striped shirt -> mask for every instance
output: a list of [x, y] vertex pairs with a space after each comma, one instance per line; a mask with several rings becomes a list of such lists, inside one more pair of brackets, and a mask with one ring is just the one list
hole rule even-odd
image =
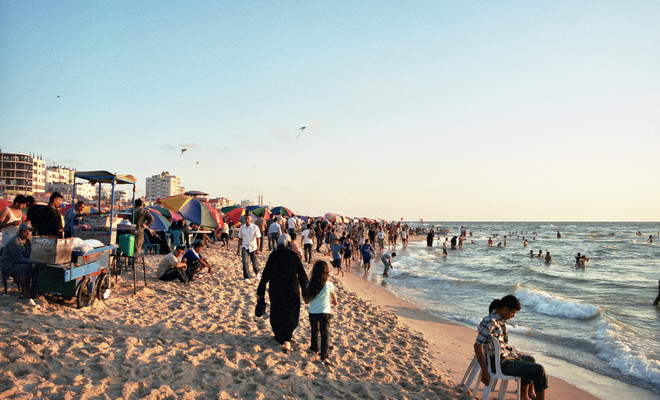
[[516, 358], [517, 356], [513, 347], [508, 344], [508, 334], [506, 322], [495, 310], [493, 312], [484, 318], [478, 326], [478, 335], [475, 343], [485, 346], [493, 339], [497, 340], [500, 348], [500, 357], [503, 362], [506, 359]]

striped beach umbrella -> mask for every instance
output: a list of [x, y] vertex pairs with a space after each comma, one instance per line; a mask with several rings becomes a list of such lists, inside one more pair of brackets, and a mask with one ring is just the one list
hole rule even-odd
[[287, 208], [282, 206], [278, 206], [270, 210], [272, 214], [276, 215], [280, 215], [290, 217], [292, 217], [296, 215], [292, 211]]
[[217, 228], [222, 225], [216, 220], [216, 217], [211, 209], [207, 204], [203, 203], [196, 199], [190, 198], [178, 211], [185, 219], [195, 223], [202, 227], [213, 229]]
[[241, 216], [245, 214], [246, 210], [245, 208], [240, 207], [236, 208], [235, 208], [224, 214], [225, 219], [234, 223], [236, 223], [240, 221]]
[[271, 215], [271, 212], [265, 207], [259, 207], [254, 209], [250, 210], [255, 216], [264, 218], [265, 219], [270, 219]]
[[159, 212], [160, 214], [166, 218], [168, 218], [175, 221], [181, 220], [182, 218], [179, 214], [164, 207], [160, 206], [151, 206], [146, 208], [150, 209], [155, 210]]
[[226, 214], [231, 211], [238, 208], [242, 208], [242, 207], [237, 205], [234, 205], [230, 206], [223, 207], [219, 210], [223, 213]]
[[176, 196], [171, 196], [160, 200], [161, 205], [169, 210], [176, 212], [180, 210], [184, 206], [194, 198], [184, 195], [174, 195]]

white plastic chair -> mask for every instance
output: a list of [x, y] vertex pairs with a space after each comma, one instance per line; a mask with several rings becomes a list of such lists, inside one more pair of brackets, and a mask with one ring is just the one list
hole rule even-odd
[[473, 383], [475, 384], [472, 392], [476, 394], [479, 390], [480, 383], [480, 366], [477, 360], [476, 356], [474, 356], [468, 367], [460, 385], [464, 385], [462, 392], [467, 393], [471, 388]]
[[[507, 394], [514, 394], [516, 399], [520, 400], [520, 388], [521, 386], [520, 377], [505, 375], [501, 372], [499, 348], [496, 351], [496, 340], [491, 340], [488, 346], [484, 347], [484, 352], [489, 369], [491, 378], [489, 385], [481, 389], [481, 381], [480, 377], [481, 373], [481, 369], [476, 357], [473, 358], [460, 384], [465, 385], [462, 391], [465, 393], [472, 388], [473, 396], [478, 397], [478, 392], [483, 391], [482, 400], [488, 400], [490, 393], [495, 391], [499, 382], [498, 400], [504, 400]], [[513, 380], [517, 383], [515, 390], [507, 391], [509, 380]], [[472, 387], [474, 381], [474, 389]]]
[[[496, 340], [491, 340], [485, 348], [485, 354], [491, 375], [490, 384], [486, 387], [484, 389], [482, 400], [488, 400], [491, 391], [495, 391], [498, 382], [500, 381], [498, 400], [504, 400], [506, 394], [515, 394], [517, 400], [520, 400], [520, 394], [521, 382], [520, 377], [504, 375], [501, 370], [500, 349], [496, 347]], [[514, 380], [516, 384], [515, 390], [507, 391], [508, 381]]]

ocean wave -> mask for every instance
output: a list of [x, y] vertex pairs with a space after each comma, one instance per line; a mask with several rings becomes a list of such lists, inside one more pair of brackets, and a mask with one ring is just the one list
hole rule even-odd
[[610, 366], [622, 372], [623, 374], [635, 377], [642, 380], [650, 382], [660, 387], [660, 361], [648, 359], [642, 352], [635, 350], [631, 347], [631, 343], [635, 343], [634, 333], [625, 331], [610, 321], [604, 320], [599, 323], [598, 329], [594, 335], [597, 340], [597, 345], [600, 351], [598, 356], [607, 361]]
[[586, 319], [594, 317], [600, 313], [600, 309], [594, 305], [581, 303], [577, 301], [566, 299], [540, 290], [522, 287], [520, 284], [516, 284], [515, 294], [523, 305], [530, 306], [534, 308], [537, 312], [547, 315], [575, 319]]

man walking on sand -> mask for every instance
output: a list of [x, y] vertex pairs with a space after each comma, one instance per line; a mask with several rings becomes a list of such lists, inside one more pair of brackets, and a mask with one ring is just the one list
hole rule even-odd
[[258, 277], [259, 273], [256, 256], [259, 254], [259, 244], [261, 240], [261, 236], [259, 228], [256, 225], [252, 224], [251, 215], [247, 214], [245, 219], [245, 223], [240, 227], [238, 237], [239, 237], [237, 253], [241, 255], [243, 270], [243, 277], [246, 281], [250, 279], [249, 269], [248, 268], [248, 257], [249, 257], [252, 265], [254, 274]]
[[[259, 228], [261, 237], [264, 237], [266, 234], [266, 230], [267, 224], [265, 219], [262, 215], [255, 221], [255, 225]], [[262, 252], [263, 250], [263, 240], [260, 240], [260, 242], [259, 251]]]
[[530, 399], [545, 400], [545, 391], [548, 387], [547, 378], [543, 366], [537, 364], [532, 356], [521, 354], [508, 344], [508, 334], [506, 321], [514, 317], [517, 312], [522, 308], [516, 296], [508, 295], [494, 302], [495, 309], [481, 321], [478, 327], [478, 335], [474, 345], [475, 355], [481, 368], [481, 381], [487, 386], [490, 382], [491, 377], [487, 365], [484, 349], [491, 341], [495, 342], [496, 351], [500, 352], [502, 374], [521, 377], [521, 387], [520, 400], [526, 400]]

